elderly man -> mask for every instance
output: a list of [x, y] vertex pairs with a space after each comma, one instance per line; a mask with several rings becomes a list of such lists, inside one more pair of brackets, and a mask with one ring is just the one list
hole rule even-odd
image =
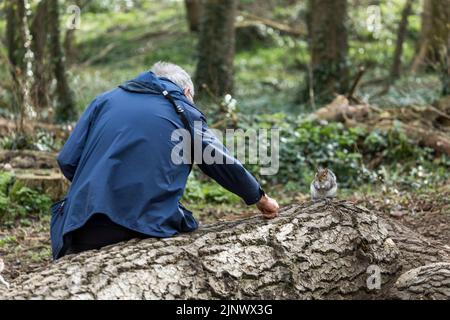
[[[221, 143], [210, 134], [204, 134], [208, 130], [204, 116], [194, 105], [194, 87], [190, 76], [179, 66], [163, 62], [155, 64], [150, 72], [145, 72], [115, 89], [100, 95], [93, 100], [84, 113], [58, 156], [57, 161], [65, 177], [72, 182], [66, 198], [52, 206], [51, 233], [53, 255], [54, 259], [67, 255], [97, 248], [134, 238], [157, 237], [161, 238], [195, 230], [199, 226], [191, 212], [178, 203], [183, 194], [191, 166], [190, 162], [174, 163], [171, 157], [176, 142], [171, 140], [175, 129], [185, 129], [194, 137], [200, 137], [202, 150], [209, 146], [227, 159], [221, 163], [197, 163], [201, 170], [225, 188], [241, 197], [247, 205], [255, 204], [265, 218], [275, 218], [279, 212], [276, 201], [266, 196], [257, 181], [242, 165], [239, 161], [231, 157]], [[202, 124], [200, 130], [194, 131], [194, 122]]]

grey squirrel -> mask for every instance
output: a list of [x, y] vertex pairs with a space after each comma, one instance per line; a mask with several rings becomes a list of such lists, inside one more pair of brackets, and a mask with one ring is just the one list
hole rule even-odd
[[[9, 288], [9, 283], [5, 281], [3, 277], [2, 278], [1, 273], [0, 275], [0, 285], [4, 285], [8, 290]], [[5, 269], [4, 268], [4, 263], [1, 257], [0, 260], [0, 273]]]
[[337, 180], [335, 174], [330, 170], [326, 168], [319, 168], [316, 173], [313, 181], [310, 186], [311, 199], [313, 200], [333, 198], [337, 196]]

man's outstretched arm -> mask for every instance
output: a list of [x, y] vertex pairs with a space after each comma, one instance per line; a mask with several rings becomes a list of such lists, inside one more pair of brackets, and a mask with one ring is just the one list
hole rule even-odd
[[228, 151], [223, 145], [212, 133], [209, 129], [204, 118], [202, 118], [202, 127], [201, 132], [194, 126], [194, 131], [196, 139], [201, 137], [202, 145], [202, 153], [206, 151], [207, 154], [213, 154], [215, 159], [221, 159], [221, 163], [213, 163], [209, 164], [203, 159], [198, 165], [201, 170], [207, 175], [213, 179], [226, 189], [242, 198], [247, 205], [251, 205], [255, 204], [265, 218], [273, 218], [277, 216], [279, 207], [276, 201], [265, 194], [259, 183], [251, 173], [246, 170], [242, 164], [235, 158], [230, 155]]

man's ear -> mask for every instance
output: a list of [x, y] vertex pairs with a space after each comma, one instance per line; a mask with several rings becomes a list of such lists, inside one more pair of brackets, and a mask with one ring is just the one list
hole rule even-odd
[[192, 93], [191, 93], [189, 88], [184, 88], [183, 93], [189, 100], [193, 102], [193, 98]]

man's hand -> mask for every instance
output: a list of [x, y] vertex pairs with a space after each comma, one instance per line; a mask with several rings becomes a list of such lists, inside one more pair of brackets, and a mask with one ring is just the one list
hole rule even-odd
[[261, 199], [256, 204], [257, 207], [261, 212], [264, 218], [268, 219], [272, 219], [278, 216], [278, 212], [279, 206], [276, 200], [273, 199], [265, 195], [261, 197]]

